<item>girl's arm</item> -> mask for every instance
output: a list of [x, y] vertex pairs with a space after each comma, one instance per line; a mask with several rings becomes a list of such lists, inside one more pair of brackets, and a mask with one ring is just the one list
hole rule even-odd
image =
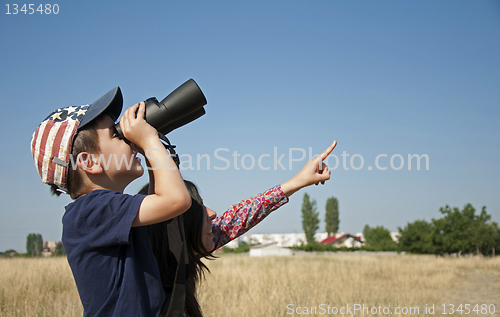
[[283, 192], [280, 186], [276, 186], [263, 193], [244, 200], [232, 206], [223, 214], [212, 221], [212, 230], [216, 250], [236, 238], [245, 233], [269, 215], [270, 213], [288, 202], [288, 198]]
[[252, 198], [244, 200], [228, 209], [225, 213], [212, 221], [212, 227], [213, 239], [215, 243], [215, 249], [219, 248], [236, 238], [245, 233], [261, 221], [273, 211], [288, 202], [288, 197], [300, 189], [313, 184], [322, 184], [330, 178], [330, 172], [327, 165], [322, 162], [333, 150], [338, 142], [334, 141], [330, 146], [317, 157], [307, 162], [301, 170], [296, 175], [286, 182]]

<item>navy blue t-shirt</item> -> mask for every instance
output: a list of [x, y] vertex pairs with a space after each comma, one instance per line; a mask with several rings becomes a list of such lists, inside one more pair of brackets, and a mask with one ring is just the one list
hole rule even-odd
[[77, 199], [66, 207], [66, 211], [63, 217], [63, 233], [62, 240], [74, 277], [84, 309], [84, 316], [158, 316], [165, 301], [159, 270], [149, 240], [146, 227], [131, 227], [133, 221], [145, 196], [141, 195], [133, 196], [107, 190], [95, 190]]

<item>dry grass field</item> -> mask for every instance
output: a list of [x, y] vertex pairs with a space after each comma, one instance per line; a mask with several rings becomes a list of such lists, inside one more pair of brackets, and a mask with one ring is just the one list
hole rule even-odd
[[[345, 254], [314, 254], [279, 257], [251, 258], [246, 255], [223, 255], [217, 260], [208, 262], [212, 274], [208, 274], [200, 290], [201, 304], [206, 316], [286, 316], [293, 315], [324, 316], [380, 316], [384, 315], [411, 316], [451, 315], [492, 316], [489, 312], [495, 309], [494, 316], [500, 316], [500, 258], [466, 257], [461, 258], [405, 255]], [[0, 316], [82, 316], [82, 309], [73, 279], [65, 258], [42, 258], [36, 259], [15, 258], [0, 260]]]

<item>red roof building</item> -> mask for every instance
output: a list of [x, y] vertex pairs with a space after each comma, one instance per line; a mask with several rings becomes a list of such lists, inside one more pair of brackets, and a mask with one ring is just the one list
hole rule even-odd
[[[335, 235], [331, 236], [328, 237], [320, 242], [318, 243], [323, 244], [329, 244], [338, 247], [351, 247], [355, 246], [357, 241], [359, 246], [360, 246], [364, 243], [362, 242], [361, 237], [350, 235], [352, 234], [343, 234], [337, 237]], [[347, 243], [349, 239], [350, 241], [351, 239], [350, 243]]]

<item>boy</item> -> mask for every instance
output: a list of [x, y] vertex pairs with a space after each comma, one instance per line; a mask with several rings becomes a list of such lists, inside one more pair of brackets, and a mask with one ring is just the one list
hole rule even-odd
[[[164, 221], [180, 215], [190, 207], [191, 199], [183, 180], [175, 164], [159, 139], [157, 131], [144, 120], [145, 103], [136, 104], [125, 111], [120, 122], [120, 127], [129, 143], [117, 136], [114, 123], [121, 112], [123, 100], [119, 86], [115, 88], [90, 105], [58, 109], [46, 118], [34, 133], [31, 144], [33, 158], [43, 182], [50, 185], [53, 193], [67, 192], [74, 201], [67, 206], [63, 219], [63, 243], [75, 280], [84, 309], [84, 316], [159, 316], [165, 300], [158, 268], [144, 226]], [[132, 181], [142, 175], [143, 170], [136, 152], [145, 155], [151, 168], [150, 181], [154, 185], [155, 195], [123, 195], [124, 188]]]

